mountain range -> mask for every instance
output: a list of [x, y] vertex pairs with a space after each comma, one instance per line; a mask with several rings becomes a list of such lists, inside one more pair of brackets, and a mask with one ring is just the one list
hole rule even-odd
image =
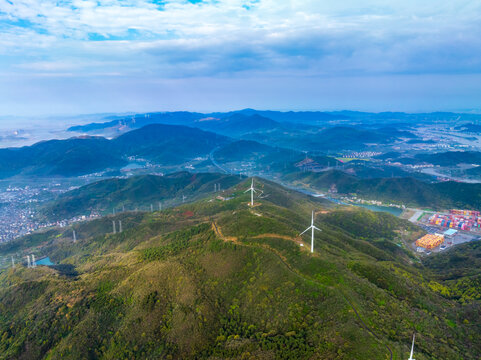
[[189, 127], [175, 125], [153, 124], [121, 135], [111, 140], [100, 137], [86, 136], [64, 140], [51, 140], [20, 148], [12, 148], [0, 149], [0, 178], [10, 177], [15, 175], [34, 176], [77, 176], [105, 170], [118, 168], [127, 164], [129, 157], [142, 158], [166, 165], [179, 164], [198, 156], [205, 156], [215, 147], [228, 143], [229, 139], [220, 135]]
[[[443, 264], [454, 264], [463, 253], [437, 255], [425, 262], [412, 251], [412, 241], [424, 233], [408, 222], [389, 215], [334, 205], [256, 178], [253, 184], [259, 192], [253, 208], [248, 205], [249, 195], [243, 192], [250, 186], [251, 178], [228, 189], [231, 200], [215, 199], [215, 193], [193, 203], [152, 213], [129, 212], [33, 234], [0, 246], [3, 255], [19, 259], [27, 254], [48, 255], [56, 265], [29, 269], [21, 261], [13, 268], [0, 272], [0, 357], [7, 359], [54, 359], [67, 358], [142, 359], [273, 359], [406, 359], [409, 354], [412, 336], [416, 334], [415, 357], [420, 360], [478, 359], [481, 348], [479, 274], [466, 270], [443, 280]], [[310, 223], [312, 209], [316, 211], [315, 223], [322, 231], [316, 233], [314, 253], [309, 253], [310, 236], [298, 236]], [[112, 221], [122, 220], [124, 232], [111, 234]], [[72, 242], [72, 229], [77, 232], [77, 242]]]

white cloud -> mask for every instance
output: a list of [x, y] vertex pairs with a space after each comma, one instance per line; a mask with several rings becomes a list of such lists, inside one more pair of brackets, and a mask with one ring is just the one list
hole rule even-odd
[[166, 79], [237, 76], [275, 78], [280, 76], [303, 77], [324, 77], [367, 76], [401, 74], [476, 74], [481, 72], [481, 2], [469, 0], [449, 1], [445, 0], [405, 1], [366, 0], [362, 2], [355, 0], [206, 0], [194, 4], [186, 0], [149, 1], [145, 0], [0, 0], [0, 64], [3, 74], [25, 77], [77, 77], [82, 79], [104, 75], [110, 77], [140, 78], [146, 81]]

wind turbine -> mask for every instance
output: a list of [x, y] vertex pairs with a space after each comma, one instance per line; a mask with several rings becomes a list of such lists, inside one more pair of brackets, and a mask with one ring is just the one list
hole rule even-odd
[[410, 358], [407, 360], [416, 360], [413, 357], [414, 344], [415, 340], [415, 334], [413, 334], [412, 348], [411, 349]]
[[258, 193], [257, 192], [254, 188], [253, 179], [252, 180], [251, 185], [249, 189], [248, 189], [243, 193], [247, 193], [245, 192], [251, 191], [251, 206], [254, 206], [253, 197], [254, 197], [254, 193]]
[[314, 234], [315, 230], [322, 231], [321, 229], [317, 228], [314, 224], [314, 211], [312, 211], [311, 224], [308, 228], [303, 231], [300, 235], [302, 235], [309, 230], [311, 230], [311, 253], [315, 252], [314, 251]]

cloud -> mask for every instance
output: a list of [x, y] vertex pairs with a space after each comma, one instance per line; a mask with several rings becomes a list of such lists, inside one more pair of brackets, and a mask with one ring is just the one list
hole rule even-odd
[[2, 74], [25, 78], [32, 76], [93, 78], [104, 75], [108, 77], [140, 78], [146, 81], [168, 79], [228, 77], [240, 76], [270, 78], [285, 77], [316, 78], [391, 76], [421, 74], [479, 74], [481, 70], [481, 27], [481, 2], [466, 0], [453, 1], [441, 0], [387, 2], [383, 0], [354, 1], [314, 0], [281, 1], [277, 0], [208, 0], [198, 1], [176, 0], [151, 1], [145, 0], [0, 0], [0, 63]]

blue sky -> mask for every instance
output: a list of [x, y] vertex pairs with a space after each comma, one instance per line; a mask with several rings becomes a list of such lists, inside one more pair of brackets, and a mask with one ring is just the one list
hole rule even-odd
[[269, 0], [183, 0], [0, 0], [0, 115], [36, 115], [136, 111], [188, 110], [206, 111], [239, 109], [246, 107], [286, 110], [326, 110], [349, 109], [372, 111], [396, 110], [403, 111], [432, 111], [436, 110], [481, 111], [481, 2], [460, 0], [391, 1], [385, 0], [307, 0], [291, 1]]

